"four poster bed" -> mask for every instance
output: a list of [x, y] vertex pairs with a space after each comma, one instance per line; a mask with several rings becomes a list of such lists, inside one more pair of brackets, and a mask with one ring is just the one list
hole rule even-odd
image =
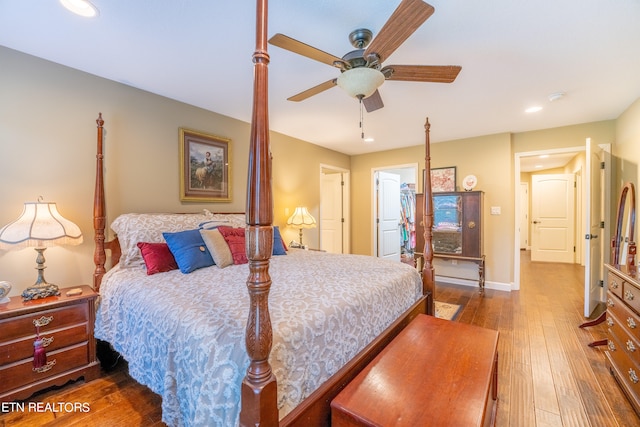
[[[431, 233], [432, 215], [430, 173], [425, 174], [424, 218], [425, 230], [424, 267], [421, 273], [408, 265], [365, 256], [336, 254], [293, 249], [276, 256], [273, 247], [281, 244], [273, 222], [267, 93], [267, 0], [258, 0], [253, 102], [246, 211], [242, 214], [216, 214], [208, 212], [189, 214], [122, 214], [110, 224], [117, 237], [109, 242], [105, 240], [106, 214], [103, 169], [103, 116], [98, 117], [96, 187], [94, 201], [95, 255], [94, 287], [101, 295], [96, 318], [96, 337], [107, 342], [127, 360], [131, 376], [162, 396], [163, 420], [170, 425], [292, 425], [309, 426], [330, 424], [330, 400], [419, 313], [433, 314], [434, 271], [432, 266]], [[243, 229], [245, 261], [222, 268], [215, 264], [186, 273], [175, 269], [152, 275], [137, 243], [160, 243], [167, 234], [211, 226]], [[430, 170], [429, 123], [425, 123], [425, 169]], [[105, 265], [113, 266], [107, 273]]]

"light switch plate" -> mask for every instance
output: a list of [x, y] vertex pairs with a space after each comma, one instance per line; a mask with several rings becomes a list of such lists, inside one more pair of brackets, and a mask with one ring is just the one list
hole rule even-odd
[[501, 213], [501, 209], [498, 205], [498, 207], [492, 206], [491, 209], [491, 215], [500, 215]]

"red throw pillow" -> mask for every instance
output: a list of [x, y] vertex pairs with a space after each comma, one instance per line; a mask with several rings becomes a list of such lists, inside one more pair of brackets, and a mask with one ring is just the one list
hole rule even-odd
[[227, 243], [231, 252], [234, 264], [244, 264], [249, 262], [246, 256], [245, 241], [245, 228], [235, 228], [227, 226], [220, 226], [217, 228]]
[[165, 272], [178, 269], [178, 266], [174, 257], [166, 243], [156, 243], [140, 242], [136, 244], [140, 250], [147, 269], [147, 275], [151, 275], [162, 272]]

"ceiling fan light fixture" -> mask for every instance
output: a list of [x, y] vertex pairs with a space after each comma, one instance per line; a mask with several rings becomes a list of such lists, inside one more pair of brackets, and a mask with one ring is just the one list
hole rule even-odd
[[337, 80], [337, 84], [352, 97], [357, 98], [361, 97], [365, 98], [371, 95], [381, 86], [385, 79], [383, 73], [376, 69], [364, 67], [360, 67], [350, 69], [341, 73]]
[[60, 0], [60, 2], [65, 8], [73, 13], [83, 17], [91, 18], [97, 16], [99, 12], [97, 8], [90, 1], [86, 0]]

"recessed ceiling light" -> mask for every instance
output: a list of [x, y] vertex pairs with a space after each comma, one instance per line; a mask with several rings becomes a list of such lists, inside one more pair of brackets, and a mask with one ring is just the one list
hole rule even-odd
[[538, 157], [540, 158], [547, 158], [550, 156], [547, 154], [543, 154]]
[[544, 166], [542, 165], [535, 165], [535, 168], [540, 169]]
[[85, 17], [94, 17], [99, 14], [98, 10], [90, 1], [86, 0], [60, 0], [60, 2], [65, 8], [74, 13], [80, 16]]
[[374, 138], [370, 137], [367, 137], [366, 139], [365, 137], [363, 141], [366, 143], [371, 143], [375, 141]]
[[524, 111], [527, 113], [533, 113], [541, 111], [543, 108], [540, 106], [533, 106], [528, 108]]

